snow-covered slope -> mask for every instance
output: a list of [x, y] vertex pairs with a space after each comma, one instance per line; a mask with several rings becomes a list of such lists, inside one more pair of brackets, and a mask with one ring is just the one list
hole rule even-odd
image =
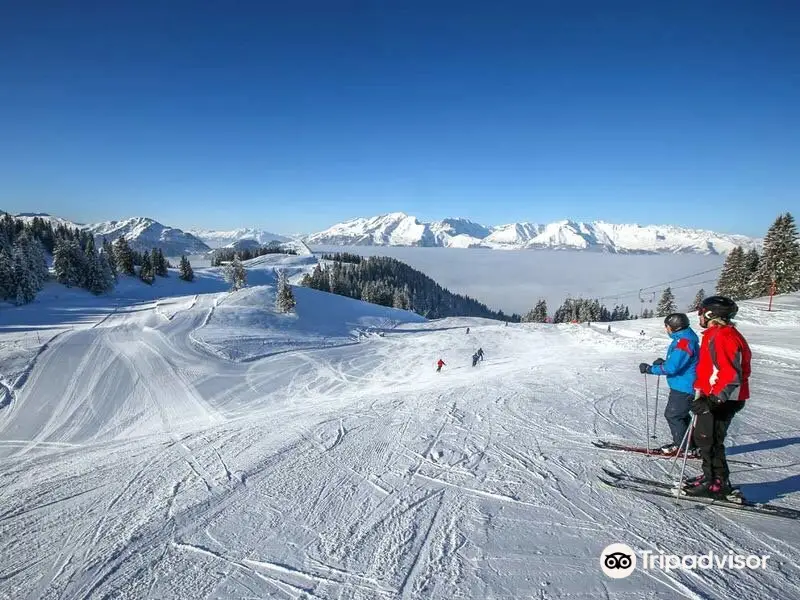
[[97, 241], [101, 241], [103, 237], [112, 242], [123, 235], [133, 249], [141, 251], [148, 250], [154, 247], [160, 247], [167, 256], [178, 256], [182, 254], [198, 254], [206, 252], [210, 249], [205, 243], [193, 235], [176, 228], [165, 226], [151, 218], [141, 217], [136, 217], [124, 220], [104, 222], [88, 225], [84, 228], [94, 235]]
[[253, 228], [240, 228], [234, 230], [224, 231], [201, 229], [190, 229], [186, 231], [203, 241], [209, 248], [228, 247], [235, 243], [246, 240], [254, 240], [259, 245], [265, 245], [272, 241], [289, 241], [287, 237], [259, 229]]
[[[800, 531], [795, 523], [608, 489], [597, 480], [604, 466], [670, 482], [669, 461], [599, 450], [589, 443], [599, 437], [645, 443], [644, 422], [652, 422], [655, 381], [651, 377], [648, 414], [637, 363], [662, 355], [668, 343], [660, 319], [615, 323], [611, 327], [514, 325], [464, 318], [425, 323], [417, 316], [311, 290], [298, 290], [298, 314], [281, 316], [270, 309], [274, 286], [267, 267], [259, 280], [265, 285], [230, 294], [208, 287], [219, 271], [202, 269], [202, 285], [162, 279], [159, 284], [181, 295], [159, 299], [97, 298], [73, 289], [58, 299], [0, 311], [0, 439], [0, 478], [2, 482], [0, 596], [11, 598], [301, 598], [370, 600], [475, 598], [624, 598], [628, 600], [800, 598]], [[751, 402], [732, 420], [727, 452], [736, 461], [731, 478], [753, 500], [800, 508], [797, 371], [800, 366], [800, 294], [777, 297], [771, 314], [763, 301], [743, 302], [739, 326], [754, 350]], [[769, 557], [766, 569], [636, 569], [628, 579], [608, 579], [600, 569], [600, 552], [610, 543], [626, 543], [638, 553], [727, 556], [729, 551]], [[30, 358], [10, 381], [8, 363], [21, 353]], [[655, 444], [668, 436], [665, 420], [658, 414]], [[469, 357], [480, 345], [487, 359], [472, 368]], [[440, 374], [433, 367], [440, 356], [447, 364]], [[697, 462], [688, 462], [689, 475], [698, 474]]]
[[663, 225], [610, 224], [603, 222], [584, 223], [567, 220], [546, 224], [523, 222], [487, 227], [462, 219], [448, 219], [431, 223], [425, 223], [403, 213], [393, 213], [383, 216], [356, 219], [335, 225], [327, 230], [305, 237], [309, 245], [375, 245], [408, 246], [473, 247], [479, 246], [497, 249], [553, 248], [628, 253], [685, 253], [724, 254], [739, 245], [749, 248], [756, 246], [760, 241], [745, 236]]

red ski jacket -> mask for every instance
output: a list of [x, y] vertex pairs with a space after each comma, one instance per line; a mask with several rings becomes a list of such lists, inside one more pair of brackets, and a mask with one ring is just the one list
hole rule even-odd
[[701, 343], [694, 387], [705, 395], [713, 395], [724, 401], [743, 401], [749, 399], [749, 378], [751, 371], [751, 351], [745, 339], [735, 327], [728, 325], [710, 327], [704, 332]]

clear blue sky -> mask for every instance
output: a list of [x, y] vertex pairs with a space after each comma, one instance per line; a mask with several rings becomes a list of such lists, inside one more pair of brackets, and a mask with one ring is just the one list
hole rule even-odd
[[312, 231], [348, 218], [403, 210], [424, 219], [461, 215], [487, 224], [563, 219], [676, 224], [761, 235], [779, 212], [800, 207], [800, 3], [795, 1], [607, 2], [450, 2], [395, 0], [220, 2], [196, 1], [76, 2], [33, 1], [5, 4], [0, 26], [0, 210], [49, 212], [84, 222], [143, 215], [183, 228], [253, 226], [284, 232]]

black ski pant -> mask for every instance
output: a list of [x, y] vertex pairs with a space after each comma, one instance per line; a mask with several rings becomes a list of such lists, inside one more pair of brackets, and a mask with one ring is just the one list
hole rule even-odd
[[709, 480], [717, 478], [727, 481], [729, 477], [729, 469], [725, 454], [724, 440], [734, 415], [744, 407], [744, 401], [727, 401], [708, 412], [697, 416], [694, 432], [694, 440], [700, 452], [704, 476]]
[[[671, 389], [668, 397], [668, 401], [665, 409], [664, 416], [668, 423], [674, 445], [680, 446], [689, 427], [691, 420], [690, 410], [692, 402], [694, 401], [694, 394], [690, 394]], [[692, 440], [689, 440], [689, 450], [695, 446]]]

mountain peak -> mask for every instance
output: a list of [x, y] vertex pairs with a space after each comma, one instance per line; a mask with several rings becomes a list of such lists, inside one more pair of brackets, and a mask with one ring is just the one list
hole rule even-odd
[[739, 245], [749, 248], [757, 246], [758, 240], [744, 236], [664, 225], [615, 224], [602, 221], [586, 222], [564, 219], [546, 224], [519, 222], [487, 227], [465, 218], [446, 218], [431, 222], [421, 222], [405, 213], [397, 212], [370, 218], [358, 218], [334, 225], [327, 230], [304, 237], [307, 244], [314, 245], [434, 246], [445, 247], [484, 247], [498, 249], [552, 248], [627, 253], [679, 253], [724, 254]]

